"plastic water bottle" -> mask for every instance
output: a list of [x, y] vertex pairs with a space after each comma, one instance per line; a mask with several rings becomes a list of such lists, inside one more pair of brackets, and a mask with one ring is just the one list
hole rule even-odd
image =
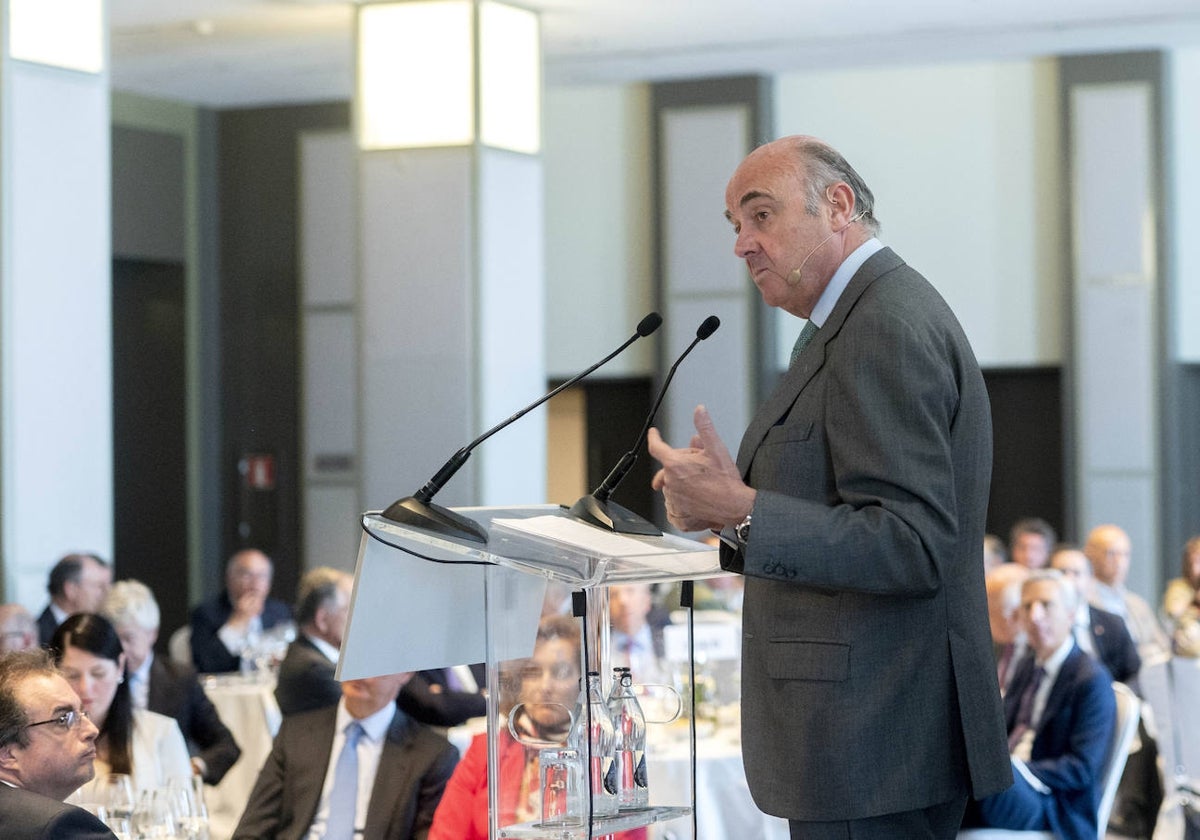
[[577, 750], [585, 762], [590, 750], [590, 768], [585, 766], [585, 774], [590, 783], [592, 802], [592, 816], [597, 817], [611, 816], [618, 813], [616, 777], [613, 769], [614, 729], [608, 710], [600, 691], [600, 676], [598, 672], [588, 672], [586, 685], [581, 692], [575, 713], [575, 719], [568, 737], [567, 746]]
[[622, 809], [637, 809], [649, 807], [648, 781], [645, 757], [646, 737], [646, 723], [643, 711], [637, 698], [632, 689], [632, 676], [629, 668], [617, 667], [614, 671], [614, 680], [608, 703], [608, 709], [613, 722], [615, 736], [614, 759], [618, 807]]

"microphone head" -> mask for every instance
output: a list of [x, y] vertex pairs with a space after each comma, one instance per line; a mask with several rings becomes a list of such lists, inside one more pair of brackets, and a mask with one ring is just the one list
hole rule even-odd
[[701, 340], [705, 340], [713, 334], [720, 325], [720, 319], [714, 315], [709, 315], [698, 328], [696, 334], [697, 338]]
[[642, 319], [637, 326], [636, 331], [640, 337], [645, 337], [656, 331], [661, 324], [663, 320], [660, 314], [656, 312], [651, 312]]
[[801, 268], [796, 268], [791, 271], [786, 279], [788, 284], [791, 286], [795, 286], [799, 284], [801, 279]]

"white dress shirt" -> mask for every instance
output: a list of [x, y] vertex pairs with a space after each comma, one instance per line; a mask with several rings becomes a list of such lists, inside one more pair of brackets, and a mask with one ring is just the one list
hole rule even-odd
[[[358, 778], [355, 829], [356, 834], [360, 834], [364, 828], [374, 782], [387, 733], [397, 712], [395, 703], [388, 703], [379, 712], [358, 721], [364, 731], [357, 744]], [[339, 701], [335, 723], [335, 732], [320, 799], [314, 821], [305, 840], [322, 840], [329, 814], [329, 800], [333, 785], [336, 763], [346, 741], [345, 729], [354, 719], [346, 709], [344, 699]]]

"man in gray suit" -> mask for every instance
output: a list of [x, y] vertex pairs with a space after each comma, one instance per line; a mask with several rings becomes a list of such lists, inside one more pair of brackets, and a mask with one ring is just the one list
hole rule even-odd
[[[395, 706], [396, 697], [410, 674], [404, 673], [342, 682], [343, 699], [335, 706], [285, 717], [233, 836], [235, 840], [301, 840], [310, 836], [370, 840], [425, 840], [446, 784], [457, 762], [457, 752], [443, 736], [409, 718]], [[360, 782], [370, 789], [369, 802], [357, 794]]]
[[990, 409], [980, 369], [956, 318], [931, 285], [878, 240], [872, 192], [839, 153], [815, 138], [788, 137], [757, 149], [738, 167], [726, 190], [726, 214], [736, 233], [735, 254], [744, 259], [765, 302], [808, 321], [788, 371], [752, 420], [734, 463], [703, 407], [697, 407], [691, 447], [673, 450], [652, 430], [649, 453], [663, 464], [652, 483], [664, 492], [668, 518], [681, 531], [722, 530], [722, 566], [745, 575], [742, 726], [747, 779], [759, 808], [789, 820], [792, 838], [954, 838], [968, 799], [1001, 791], [1013, 782], [988, 626], [981, 555], [991, 467]]

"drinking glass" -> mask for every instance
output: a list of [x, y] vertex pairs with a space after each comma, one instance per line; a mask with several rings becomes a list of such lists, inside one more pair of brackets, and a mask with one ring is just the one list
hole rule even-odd
[[132, 827], [131, 820], [127, 818], [110, 817], [106, 820], [106, 824], [118, 840], [135, 840], [135, 836]]
[[178, 835], [175, 813], [170, 793], [165, 789], [143, 791], [133, 814], [133, 826], [141, 840], [174, 840]]
[[100, 782], [97, 800], [105, 806], [110, 816], [116, 818], [131, 819], [134, 810], [135, 800], [131, 776], [127, 774], [115, 773], [109, 773]]

